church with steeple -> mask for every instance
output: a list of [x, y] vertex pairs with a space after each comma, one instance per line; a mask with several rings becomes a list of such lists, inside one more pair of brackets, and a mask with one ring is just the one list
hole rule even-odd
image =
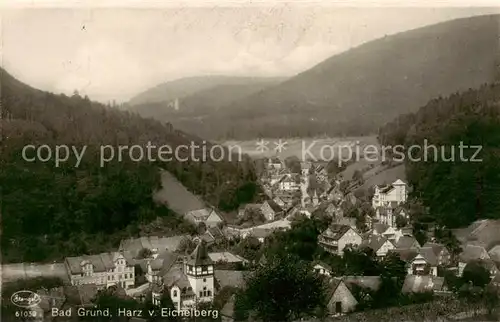
[[[202, 240], [190, 255], [180, 259], [178, 258], [165, 257], [155, 275], [158, 277], [153, 284], [151, 291], [153, 303], [159, 306], [162, 295], [168, 294], [174, 303], [174, 307], [178, 310], [196, 307], [200, 303], [212, 302], [215, 294], [214, 271], [214, 264], [208, 255], [206, 242]], [[148, 266], [148, 273], [154, 271], [150, 264]]]

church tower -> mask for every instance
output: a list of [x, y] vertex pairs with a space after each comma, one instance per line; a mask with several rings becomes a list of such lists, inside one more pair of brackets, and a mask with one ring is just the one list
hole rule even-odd
[[214, 285], [214, 264], [208, 255], [206, 244], [206, 242], [202, 240], [197, 246], [193, 252], [184, 263], [184, 271], [195, 295], [196, 303], [203, 302], [209, 302], [213, 301], [215, 288]]

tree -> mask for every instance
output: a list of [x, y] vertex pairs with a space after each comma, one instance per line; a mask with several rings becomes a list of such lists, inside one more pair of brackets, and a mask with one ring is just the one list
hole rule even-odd
[[354, 181], [363, 182], [363, 173], [358, 169], [354, 171], [352, 178]]
[[[119, 309], [127, 309], [131, 310], [140, 309], [140, 304], [131, 298], [127, 297], [124, 293], [123, 289], [121, 289], [115, 286], [112, 286], [107, 289], [99, 291], [95, 298], [93, 302], [96, 308], [100, 310], [104, 310], [108, 309], [111, 314], [114, 312], [118, 312]], [[109, 321], [109, 317], [87, 317], [80, 319], [84, 320], [97, 321]], [[114, 317], [114, 320], [119, 321], [128, 321], [128, 317]]]
[[206, 232], [207, 228], [206, 224], [204, 222], [200, 222], [197, 226], [197, 230], [198, 234], [202, 234]]
[[409, 224], [408, 223], [407, 219], [403, 216], [399, 214], [399, 215], [396, 216], [396, 225], [398, 229], [400, 229], [405, 227]]
[[243, 298], [246, 305], [254, 310], [258, 318], [264, 321], [290, 321], [303, 317], [312, 316], [315, 311], [320, 307], [326, 307], [325, 291], [322, 278], [312, 270], [307, 262], [302, 261], [295, 256], [287, 254], [282, 256], [277, 256], [271, 259], [269, 265], [258, 268], [256, 272], [247, 280], [247, 288], [244, 292]]
[[240, 241], [236, 246], [235, 251], [237, 254], [250, 261], [254, 261], [258, 259], [257, 258], [262, 246], [260, 242], [256, 237], [252, 236], [248, 236]]
[[[174, 310], [175, 308], [174, 304], [168, 293], [168, 291], [164, 291], [161, 296], [160, 301], [160, 305], [154, 305], [152, 301], [152, 296], [149, 292], [144, 303], [143, 310], [144, 314], [142, 315], [147, 318], [149, 322], [172, 321], [179, 321], [179, 318], [171, 316], [167, 317], [162, 317], [161, 313], [161, 309], [165, 308], [168, 309]], [[150, 311], [155, 313], [149, 314]], [[145, 313], [149, 313], [146, 315]]]
[[150, 249], [146, 248], [142, 248], [139, 252], [138, 254], [138, 258], [141, 259], [143, 259], [148, 258], [152, 256], [152, 251]]
[[381, 262], [381, 276], [387, 278], [391, 279], [393, 278], [397, 280], [401, 285], [407, 275], [406, 264], [403, 260], [401, 260], [398, 254], [390, 252], [385, 256]]
[[483, 287], [489, 283], [491, 279], [490, 276], [490, 272], [483, 266], [481, 262], [475, 261], [466, 265], [463, 271], [462, 278], [465, 283], [470, 283], [474, 286]]
[[451, 230], [443, 228], [438, 226], [435, 230], [435, 236], [436, 240], [446, 246], [446, 249], [450, 252], [451, 262], [452, 264], [456, 264], [459, 254], [463, 251], [460, 243], [456, 237]]
[[490, 285], [487, 285], [483, 293], [483, 300], [487, 308], [490, 315], [494, 312], [492, 311], [497, 308], [500, 301], [498, 289], [494, 286]]
[[191, 238], [185, 238], [183, 239], [182, 239], [176, 251], [177, 253], [186, 254], [190, 254], [193, 252], [197, 245]]
[[370, 248], [366, 248], [358, 249], [348, 246], [344, 250], [344, 256], [343, 256], [346, 267], [346, 275], [363, 276], [375, 276], [380, 274], [380, 270], [379, 265], [377, 261], [375, 252]]
[[304, 260], [311, 261], [318, 250], [318, 246], [317, 241], [318, 235], [328, 227], [328, 222], [327, 218], [310, 218], [304, 217], [292, 222], [291, 230], [276, 232], [267, 239], [266, 240], [266, 250], [268, 254], [279, 253], [284, 253], [293, 254]]

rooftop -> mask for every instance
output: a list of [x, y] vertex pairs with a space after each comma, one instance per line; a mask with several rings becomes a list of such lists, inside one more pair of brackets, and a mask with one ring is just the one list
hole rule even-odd
[[213, 262], [208, 255], [208, 253], [206, 247], [206, 242], [202, 240], [196, 247], [192, 254], [188, 257], [187, 264], [189, 265], [198, 266], [205, 265], [209, 265], [213, 264]]
[[351, 228], [350, 226], [346, 225], [337, 224], [333, 224], [322, 233], [321, 236], [330, 239], [337, 240], [339, 239], [348, 232]]
[[129, 251], [135, 259], [141, 250], [145, 248], [151, 250], [156, 250], [160, 253], [163, 251], [175, 252], [178, 248], [181, 243], [184, 239], [189, 239], [189, 235], [180, 235], [176, 236], [166, 237], [152, 236], [148, 236], [137, 238], [126, 239], [121, 241], [119, 248], [120, 250]]

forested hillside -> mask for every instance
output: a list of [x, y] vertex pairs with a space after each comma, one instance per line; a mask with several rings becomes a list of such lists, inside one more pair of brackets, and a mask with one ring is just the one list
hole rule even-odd
[[203, 127], [210, 130], [207, 137], [219, 138], [252, 139], [258, 137], [289, 137], [327, 134], [331, 136], [348, 135], [363, 135], [375, 133], [380, 126], [403, 113], [414, 112], [432, 98], [479, 86], [498, 79], [499, 69], [498, 47], [500, 27], [500, 15], [490, 15], [459, 19], [387, 36], [364, 44], [332, 57], [278, 85], [270, 87], [234, 102], [227, 108], [202, 120]]
[[[195, 95], [203, 93], [208, 94], [208, 99], [213, 98], [207, 90], [213, 89], [222, 86], [232, 86], [244, 88], [247, 86], [262, 86], [274, 85], [284, 80], [284, 78], [243, 77], [216, 75], [211, 76], [204, 76], [183, 78], [160, 84], [141, 93], [132, 98], [128, 103], [134, 110], [147, 114], [155, 113], [154, 107], [156, 103], [164, 104], [175, 99], [183, 99]], [[229, 96], [232, 96], [230, 91]]]
[[[435, 161], [433, 148], [428, 149], [428, 159], [417, 162], [406, 161], [407, 176], [415, 193], [430, 209], [430, 215], [426, 218], [420, 218], [424, 221], [434, 221], [449, 227], [457, 227], [466, 225], [479, 218], [500, 218], [500, 82], [451, 95], [445, 98], [440, 97], [432, 100], [413, 114], [402, 115], [380, 129], [379, 139], [383, 145], [404, 144], [407, 149], [412, 145], [417, 145], [423, 148], [426, 139], [428, 145], [435, 145], [438, 149], [437, 161]], [[463, 146], [483, 146], [475, 158], [482, 162], [470, 162], [478, 148], [463, 148], [463, 155], [459, 154], [461, 141]], [[424, 157], [424, 151], [416, 149], [414, 158]]]
[[[178, 128], [190, 133], [194, 133], [202, 137], [213, 134], [212, 125], [203, 121], [205, 118], [218, 113], [224, 114], [226, 109], [233, 103], [248, 96], [263, 90], [284, 80], [283, 78], [238, 78], [223, 77], [213, 79], [213, 86], [206, 88], [202, 88], [195, 92], [185, 96], [180, 95], [176, 97], [166, 93], [163, 101], [145, 103], [128, 107], [129, 110], [139, 113], [142, 117], [151, 117], [161, 121], [168, 121]], [[171, 106], [175, 98], [178, 98], [178, 111]], [[218, 84], [225, 81], [226, 83]], [[208, 83], [203, 85], [209, 86]], [[182, 93], [179, 89], [178, 93]]]
[[[182, 145], [190, 145], [192, 141], [200, 143], [201, 139], [173, 129], [171, 125], [156, 121], [143, 119], [137, 115], [107, 108], [75, 93], [72, 97], [39, 91], [16, 80], [4, 70], [0, 70], [1, 76], [1, 164], [0, 168], [2, 228], [2, 255], [4, 261], [39, 261], [59, 259], [63, 256], [106, 251], [123, 237], [137, 234], [141, 227], [160, 217], [167, 231], [174, 233], [187, 231], [192, 228], [166, 208], [155, 205], [152, 200], [152, 193], [160, 184], [159, 167], [169, 170], [191, 191], [202, 196], [207, 202], [226, 210], [234, 209], [242, 202], [251, 200], [256, 192], [255, 176], [252, 164], [246, 158], [244, 162], [214, 161], [200, 162], [193, 161], [179, 162], [175, 160], [168, 162], [134, 162], [125, 157], [120, 163], [117, 158], [101, 167], [98, 158], [99, 146], [104, 145], [129, 145], [138, 144], [144, 147], [149, 140], [156, 145], [168, 145], [173, 148]], [[21, 152], [26, 144], [40, 145], [45, 144], [53, 148], [57, 145], [73, 145], [80, 150], [87, 146], [82, 162], [76, 169], [74, 157], [56, 168], [53, 158], [47, 162], [28, 162], [23, 160]]]

